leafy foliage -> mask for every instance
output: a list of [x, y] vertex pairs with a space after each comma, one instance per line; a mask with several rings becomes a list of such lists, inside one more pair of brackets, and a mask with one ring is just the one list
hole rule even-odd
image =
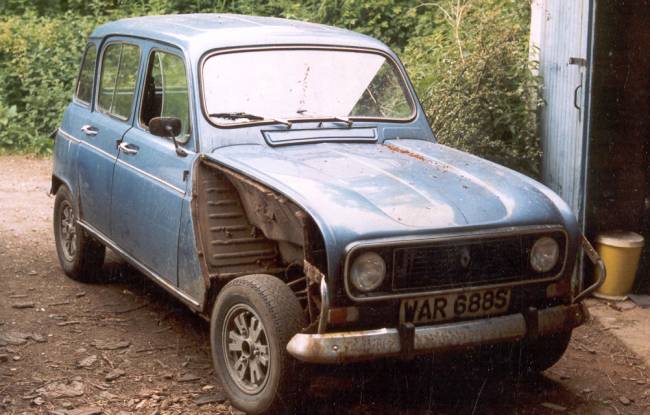
[[54, 19], [32, 15], [6, 18], [0, 24], [0, 120], [9, 119], [0, 131], [0, 148], [7, 150], [47, 153], [52, 145], [48, 136], [59, 123], [62, 113], [70, 99], [71, 92], [88, 31], [94, 24], [93, 20], [69, 14]]
[[363, 0], [303, 0], [299, 2], [287, 0], [143, 0], [136, 2], [125, 0], [6, 0], [0, 3], [0, 150], [45, 153], [50, 152], [51, 142], [47, 136], [58, 124], [71, 95], [86, 38], [95, 26], [106, 21], [132, 15], [203, 12], [222, 12], [278, 16], [328, 24], [355, 30], [379, 38], [400, 52], [436, 134], [442, 143], [470, 151], [532, 175], [537, 173], [540, 156], [536, 126], [538, 80], [532, 74], [528, 58], [529, 2], [518, 0]]
[[410, 39], [404, 54], [407, 68], [419, 94], [433, 129], [441, 143], [466, 150], [532, 175], [537, 174], [540, 155], [536, 124], [536, 110], [540, 104], [537, 93], [539, 82], [533, 75], [528, 59], [527, 27], [516, 22], [522, 22], [521, 14], [525, 16], [529, 4], [516, 0], [483, 0], [466, 2], [450, 1], [431, 5], [436, 28], [431, 34]]

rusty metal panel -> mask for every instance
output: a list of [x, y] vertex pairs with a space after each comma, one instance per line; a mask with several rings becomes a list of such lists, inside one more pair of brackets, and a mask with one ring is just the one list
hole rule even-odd
[[278, 261], [278, 254], [275, 244], [266, 238], [254, 225], [249, 222], [236, 189], [228, 179], [221, 173], [215, 170], [211, 170], [204, 175], [202, 193], [205, 197], [205, 206], [203, 210], [206, 227], [207, 261], [210, 272], [228, 276], [243, 273], [266, 272], [275, 267]]

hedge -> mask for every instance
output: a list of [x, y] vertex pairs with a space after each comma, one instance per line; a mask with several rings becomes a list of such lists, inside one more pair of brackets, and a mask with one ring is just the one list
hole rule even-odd
[[379, 38], [394, 48], [402, 58], [420, 96], [433, 129], [440, 142], [475, 153], [533, 176], [537, 174], [541, 154], [536, 125], [536, 113], [541, 103], [538, 98], [539, 80], [534, 75], [528, 57], [528, 32], [530, 4], [519, 0], [376, 0], [268, 1], [144, 0], [137, 2], [118, 0], [6, 0], [0, 6], [0, 151], [49, 154], [52, 144], [47, 135], [58, 126], [64, 109], [69, 102], [86, 38], [96, 25], [125, 16], [187, 12], [223, 12], [278, 16], [322, 23], [348, 28]]

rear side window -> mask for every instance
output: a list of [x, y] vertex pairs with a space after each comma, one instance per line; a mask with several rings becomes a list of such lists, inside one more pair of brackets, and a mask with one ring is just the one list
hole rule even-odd
[[93, 83], [95, 71], [95, 65], [97, 54], [97, 47], [93, 44], [89, 44], [86, 49], [79, 74], [77, 85], [75, 92], [75, 97], [80, 101], [87, 104], [91, 101]]
[[108, 113], [121, 119], [128, 119], [130, 115], [137, 81], [138, 71], [140, 60], [140, 51], [138, 46], [121, 43], [117, 43], [108, 45], [104, 52], [102, 63], [98, 102], [97, 106], [100, 111]]
[[182, 128], [178, 140], [184, 142], [189, 138], [190, 130], [188, 86], [185, 67], [183, 59], [177, 55], [156, 50], [151, 56], [146, 79], [141, 112], [141, 124], [147, 128], [150, 120], [155, 117], [171, 117], [180, 119]]

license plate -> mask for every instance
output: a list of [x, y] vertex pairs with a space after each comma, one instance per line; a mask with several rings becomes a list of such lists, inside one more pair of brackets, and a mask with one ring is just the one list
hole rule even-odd
[[402, 300], [400, 307], [400, 322], [411, 322], [417, 325], [421, 324], [446, 321], [457, 319], [488, 316], [502, 314], [506, 312], [510, 304], [511, 292], [510, 288], [499, 288], [474, 291], [467, 293], [458, 293]]

